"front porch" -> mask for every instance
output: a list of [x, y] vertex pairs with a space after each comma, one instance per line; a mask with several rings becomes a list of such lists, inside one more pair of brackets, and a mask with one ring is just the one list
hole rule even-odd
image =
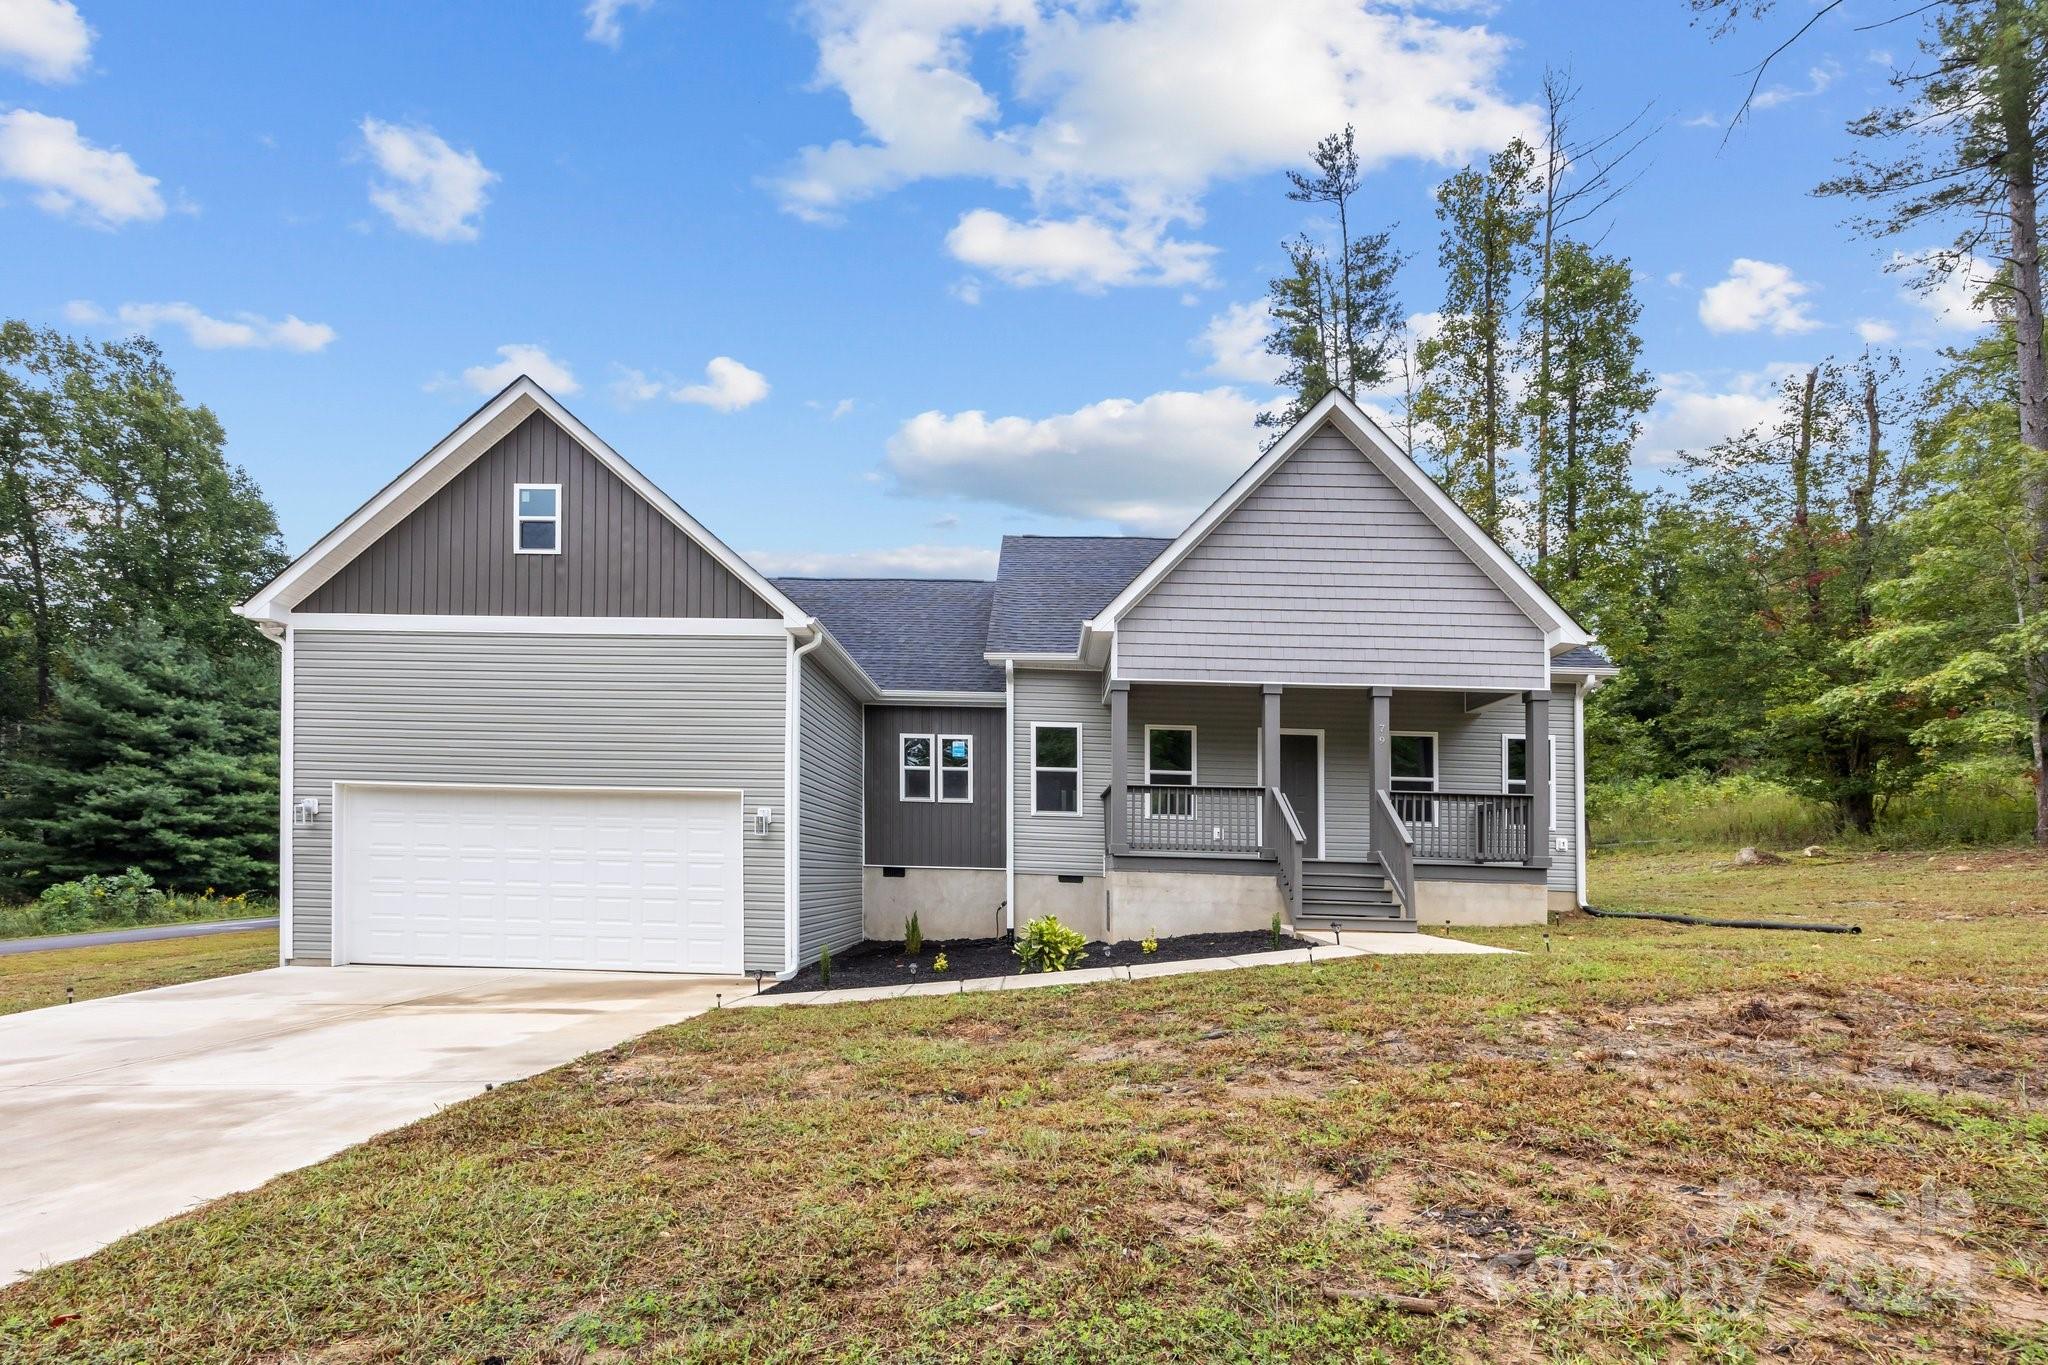
[[[1526, 736], [1552, 734], [1551, 695], [1535, 691], [1477, 693], [1377, 688], [1192, 685], [1117, 682], [1108, 687], [1111, 743], [1109, 783], [1101, 794], [1110, 873], [1203, 874], [1271, 878], [1295, 926], [1413, 931], [1419, 921], [1510, 922], [1543, 914], [1552, 841], [1533, 822], [1532, 792], [1552, 792], [1552, 743], [1527, 744]], [[1431, 915], [1431, 905], [1454, 905], [1458, 915]]]

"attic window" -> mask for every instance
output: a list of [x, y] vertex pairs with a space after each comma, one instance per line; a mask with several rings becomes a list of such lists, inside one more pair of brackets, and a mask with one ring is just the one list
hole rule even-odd
[[557, 484], [515, 484], [514, 548], [516, 554], [560, 554], [561, 485]]

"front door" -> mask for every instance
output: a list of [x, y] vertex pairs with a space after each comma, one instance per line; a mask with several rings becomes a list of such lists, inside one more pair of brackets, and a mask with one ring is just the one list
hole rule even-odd
[[1282, 733], [1280, 740], [1280, 785], [1295, 813], [1305, 836], [1305, 856], [1312, 858], [1322, 857], [1321, 820], [1321, 737], [1317, 733]]

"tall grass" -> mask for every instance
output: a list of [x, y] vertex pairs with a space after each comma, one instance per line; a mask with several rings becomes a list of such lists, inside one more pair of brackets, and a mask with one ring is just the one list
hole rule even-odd
[[1588, 831], [1594, 848], [1626, 846], [1794, 848], [1814, 844], [1869, 848], [1929, 848], [2023, 844], [2031, 839], [2034, 821], [2033, 792], [2025, 774], [2006, 768], [1969, 767], [1940, 772], [1885, 804], [1871, 833], [1858, 836], [1845, 828], [1831, 808], [1810, 800], [1771, 780], [1751, 775], [1712, 777], [1700, 775], [1591, 784], [1587, 794]]

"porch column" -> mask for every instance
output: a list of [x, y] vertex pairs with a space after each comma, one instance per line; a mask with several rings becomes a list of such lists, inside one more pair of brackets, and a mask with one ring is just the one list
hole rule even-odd
[[1129, 683], [1123, 680], [1109, 683], [1111, 758], [1110, 785], [1106, 831], [1109, 851], [1113, 857], [1128, 854], [1128, 804], [1127, 797], [1128, 775], [1129, 725], [1128, 717]]
[[[1261, 700], [1260, 769], [1263, 784], [1269, 791], [1280, 786], [1280, 742], [1282, 685], [1263, 684]], [[1262, 846], [1266, 856], [1277, 856], [1280, 823], [1275, 809], [1272, 818], [1262, 824]], [[1259, 799], [1262, 817], [1273, 804], [1270, 798], [1262, 793]]]
[[[1370, 690], [1370, 773], [1373, 790], [1377, 792], [1391, 792], [1391, 688], [1375, 687]], [[1368, 828], [1371, 833], [1370, 846], [1377, 851], [1380, 842], [1375, 827], [1379, 819], [1379, 804], [1376, 799], [1369, 808]]]
[[1529, 844], [1525, 865], [1534, 868], [1548, 868], [1550, 861], [1550, 742], [1549, 709], [1550, 695], [1549, 691], [1528, 691], [1523, 694], [1525, 706], [1525, 745], [1527, 788], [1530, 797]]

